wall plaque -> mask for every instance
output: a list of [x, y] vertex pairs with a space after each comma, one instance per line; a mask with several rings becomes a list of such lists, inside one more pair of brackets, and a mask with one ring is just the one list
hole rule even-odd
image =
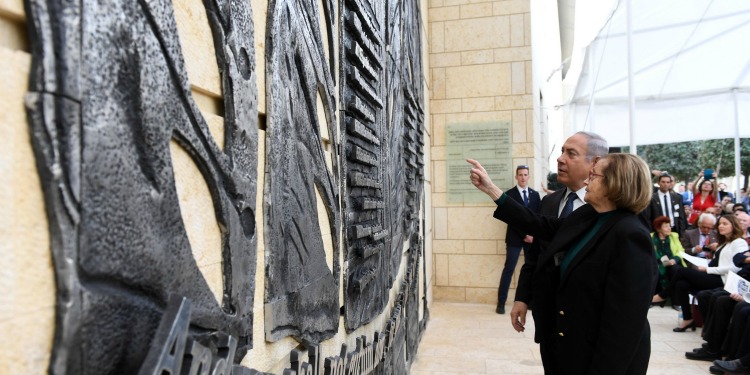
[[503, 189], [514, 186], [512, 160], [511, 123], [506, 121], [501, 122], [453, 124], [446, 125], [447, 190], [449, 203], [488, 202], [487, 196], [479, 191], [470, 183], [469, 178], [470, 165], [466, 161], [467, 157], [481, 162], [496, 185]]

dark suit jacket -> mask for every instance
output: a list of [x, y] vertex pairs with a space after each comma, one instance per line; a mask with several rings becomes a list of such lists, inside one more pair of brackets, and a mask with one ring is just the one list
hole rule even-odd
[[[526, 235], [526, 233], [518, 228], [508, 225], [506, 233], [506, 244], [513, 246], [523, 246], [527, 244], [523, 241]], [[531, 188], [527, 187], [528, 192], [529, 206], [530, 209], [535, 212], [539, 212], [541, 200], [539, 193]], [[509, 197], [514, 199], [521, 204], [523, 204], [523, 199], [517, 188], [515, 187], [507, 190], [506, 192]]]
[[576, 210], [566, 220], [536, 215], [510, 199], [506, 199], [494, 212], [495, 217], [509, 224], [524, 228], [536, 238], [552, 240], [540, 253], [531, 283], [534, 303], [535, 340], [540, 343], [554, 341], [557, 363], [562, 374], [645, 374], [650, 354], [650, 330], [647, 317], [657, 273], [649, 232], [641, 225], [635, 214], [618, 209], [583, 247], [571, 262], [565, 274], [561, 278], [559, 266], [555, 265], [555, 255], [571, 248], [593, 227], [599, 215], [589, 204]]
[[[676, 231], [680, 236], [687, 229], [688, 225], [682, 195], [674, 192], [669, 192], [672, 215], [678, 214], [674, 219]], [[651, 224], [653, 220], [660, 216], [663, 216], [662, 207], [664, 202], [659, 198], [658, 191], [653, 194], [649, 209], [650, 209], [649, 231], [653, 231]], [[676, 205], [679, 208], [675, 208]]]
[[[515, 301], [521, 301], [532, 307], [532, 315], [533, 313], [533, 296], [531, 288], [531, 282], [540, 252], [548, 245], [548, 241], [536, 238], [525, 254], [524, 264], [521, 268], [518, 279], [515, 297]], [[566, 189], [564, 188], [545, 196], [540, 203], [540, 207], [539, 214], [550, 217], [557, 218], [560, 204], [566, 193]]]

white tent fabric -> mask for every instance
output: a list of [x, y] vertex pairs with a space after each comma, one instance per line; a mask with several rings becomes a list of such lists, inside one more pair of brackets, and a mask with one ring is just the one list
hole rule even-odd
[[[750, 137], [750, 0], [630, 0], [632, 4], [633, 81], [636, 101], [634, 143], [638, 145], [721, 138]], [[572, 129], [592, 131], [603, 135], [613, 147], [630, 145], [628, 98], [626, 0], [621, 0], [609, 20], [586, 50], [586, 58], [569, 107]]]

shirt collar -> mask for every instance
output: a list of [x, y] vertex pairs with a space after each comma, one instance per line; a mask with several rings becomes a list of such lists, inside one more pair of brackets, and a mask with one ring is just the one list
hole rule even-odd
[[[580, 189], [574, 192], [578, 197], [578, 198], [581, 202], [585, 203], [584, 196], [585, 198], [585, 190], [586, 186], [585, 186]], [[565, 201], [572, 190], [570, 188], [566, 188], [566, 193], [564, 197], [563, 197]]]

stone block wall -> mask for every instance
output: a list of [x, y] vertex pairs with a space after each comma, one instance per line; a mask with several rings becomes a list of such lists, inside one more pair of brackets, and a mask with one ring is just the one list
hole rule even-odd
[[[432, 171], [433, 175], [432, 200], [434, 225], [433, 248], [435, 282], [433, 288], [434, 298], [438, 300], [495, 304], [497, 297], [497, 289], [505, 258], [505, 224], [492, 218], [494, 203], [468, 204], [449, 203], [447, 197], [445, 129], [447, 125], [469, 123], [506, 121], [512, 124], [512, 165], [530, 165], [532, 177], [528, 185], [539, 191], [539, 152], [535, 146], [534, 118], [532, 94], [530, 0], [477, 1], [473, 0], [431, 0], [429, 4], [429, 29], [431, 125], [432, 131]], [[512, 301], [518, 273], [524, 260], [522, 255], [512, 282], [508, 300]], [[500, 186], [505, 190], [511, 186]]]

